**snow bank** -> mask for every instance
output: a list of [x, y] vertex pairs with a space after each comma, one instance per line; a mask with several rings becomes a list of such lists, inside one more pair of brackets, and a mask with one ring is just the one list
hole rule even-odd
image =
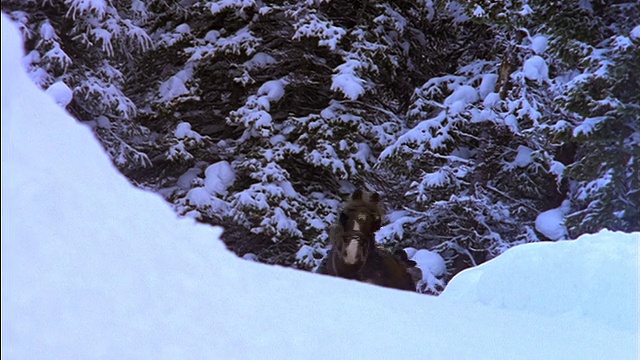
[[[599, 317], [552, 318], [531, 313], [496, 309], [473, 303], [462, 303], [241, 260], [226, 250], [219, 238], [220, 230], [178, 218], [160, 197], [134, 188], [114, 168], [88, 129], [78, 124], [28, 80], [20, 64], [21, 46], [17, 30], [2, 14], [2, 247], [1, 251], [2, 281], [2, 359], [65, 359], [88, 358], [166, 359], [203, 358], [238, 359], [337, 359], [349, 354], [364, 358], [501, 359], [634, 359], [637, 348], [636, 333], [627, 326], [637, 313], [626, 306], [638, 298], [628, 291], [631, 271], [618, 256], [629, 249], [610, 238], [599, 241], [602, 251], [589, 254], [590, 269], [566, 271], [588, 260], [568, 256], [562, 267], [545, 269], [560, 286], [568, 282], [566, 276], [599, 280], [587, 286], [579, 296], [590, 307], [599, 299], [608, 300], [614, 295], [625, 295], [616, 300], [621, 307], [608, 317], [615, 329], [602, 325]], [[522, 288], [513, 274], [529, 274], [521, 261], [501, 275], [516, 287], [493, 295], [513, 299]], [[538, 292], [529, 296], [525, 309], [533, 302], [560, 308], [555, 298]], [[609, 260], [621, 264], [621, 268], [609, 267], [607, 282], [597, 276]], [[539, 256], [550, 257], [547, 249], [541, 247]], [[583, 242], [575, 242], [578, 255]], [[458, 288], [465, 282], [461, 276]]]
[[584, 235], [573, 241], [531, 243], [514, 247], [495, 259], [458, 274], [449, 284], [440, 297], [445, 300], [453, 299], [470, 303], [481, 303], [495, 308], [519, 310], [556, 318], [560, 323], [580, 318], [588, 318], [605, 326], [638, 334], [638, 277], [640, 273], [638, 253], [640, 246], [640, 233], [628, 234], [604, 230], [594, 235]]

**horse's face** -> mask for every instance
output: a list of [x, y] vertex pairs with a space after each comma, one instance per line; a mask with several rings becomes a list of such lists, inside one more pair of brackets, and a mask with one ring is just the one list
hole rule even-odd
[[362, 201], [362, 194], [357, 192], [353, 196], [352, 203], [343, 210], [339, 216], [339, 232], [336, 237], [334, 245], [339, 255], [344, 263], [350, 265], [360, 265], [364, 263], [372, 246], [374, 246], [374, 233], [381, 227], [381, 215], [377, 203], [379, 198], [376, 193], [368, 202]]

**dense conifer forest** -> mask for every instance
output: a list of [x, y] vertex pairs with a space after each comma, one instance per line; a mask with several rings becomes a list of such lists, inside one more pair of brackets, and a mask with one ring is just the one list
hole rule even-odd
[[66, 109], [80, 122], [90, 126], [117, 168], [135, 185], [162, 195], [178, 214], [223, 227], [226, 246], [240, 256], [305, 270], [315, 269], [327, 250], [327, 232], [344, 200], [357, 188], [380, 193], [388, 216], [376, 238], [383, 247], [427, 249], [440, 254], [448, 266], [443, 283], [463, 269], [487, 261], [515, 245], [529, 242], [571, 239], [606, 228], [628, 232], [640, 230], [640, 4], [636, 1], [419, 0], [409, 1], [341, 1], [319, 0], [282, 1], [224, 0], [216, 1], [112, 0], [3, 0], [1, 9], [20, 25], [27, 54], [22, 62], [41, 89], [68, 87], [74, 97]]

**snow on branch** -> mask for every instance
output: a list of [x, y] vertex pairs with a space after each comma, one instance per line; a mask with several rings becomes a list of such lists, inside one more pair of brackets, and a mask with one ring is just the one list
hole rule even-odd
[[302, 17], [294, 26], [296, 30], [292, 40], [297, 40], [306, 37], [313, 37], [318, 38], [318, 46], [325, 46], [332, 50], [336, 50], [338, 44], [346, 32], [343, 28], [335, 26], [331, 21], [321, 19], [313, 12], [311, 12]]
[[119, 118], [130, 119], [134, 117], [137, 111], [135, 104], [116, 86], [112, 83], [103, 80], [95, 76], [88, 76], [86, 80], [73, 91], [81, 95], [86, 101], [90, 101], [102, 113]]
[[168, 136], [170, 145], [169, 149], [165, 153], [168, 160], [175, 161], [188, 161], [194, 159], [194, 157], [189, 151], [195, 147], [204, 144], [203, 139], [204, 137], [192, 129], [190, 123], [186, 122], [181, 122], [176, 127], [173, 133]]
[[256, 7], [256, 0], [220, 0], [218, 1], [212, 2], [208, 5], [210, 10], [213, 15], [220, 13], [228, 9], [234, 9], [238, 10], [243, 11], [247, 8], [252, 8]]
[[187, 61], [197, 61], [203, 58], [214, 56], [217, 54], [229, 54], [242, 55], [240, 54], [250, 55], [254, 54], [262, 39], [254, 36], [248, 26], [246, 26], [227, 37], [219, 37], [213, 33], [203, 41], [199, 41], [197, 46], [186, 48], [184, 53], [191, 54], [191, 58]]
[[168, 160], [175, 161], [186, 161], [191, 160], [195, 157], [186, 149], [184, 141], [179, 140], [176, 144], [171, 145], [169, 149], [167, 150], [165, 155]]
[[179, 139], [189, 139], [197, 143], [202, 142], [202, 135], [191, 129], [191, 124], [187, 122], [180, 122], [177, 126], [174, 132], [174, 136]]
[[600, 116], [598, 117], [589, 117], [584, 119], [580, 125], [576, 126], [573, 130], [573, 137], [577, 137], [581, 135], [588, 135], [599, 127], [601, 123], [609, 118], [606, 116]]
[[161, 83], [159, 89], [159, 102], [166, 103], [183, 96], [191, 94], [191, 90], [187, 87], [187, 83], [191, 81], [193, 74], [192, 64], [188, 64], [185, 68], [169, 78], [169, 79]]
[[284, 88], [289, 82], [285, 79], [280, 79], [265, 82], [258, 90], [256, 94], [248, 97], [244, 106], [230, 113], [228, 121], [234, 123], [242, 123], [246, 128], [244, 137], [265, 136], [270, 136], [273, 130], [272, 118], [269, 112], [272, 104], [278, 102], [285, 94]]
[[101, 28], [93, 28], [88, 31], [92, 37], [102, 43], [102, 50], [110, 57], [114, 55], [113, 46], [111, 41], [113, 34], [105, 29]]
[[43, 59], [46, 62], [48, 62], [53, 65], [58, 66], [65, 72], [69, 66], [73, 63], [71, 58], [62, 50], [58, 42], [53, 42], [53, 48], [48, 51], [44, 54]]
[[[87, 46], [92, 46], [94, 42], [100, 44], [102, 51], [106, 53], [109, 58], [115, 56], [115, 51], [131, 52], [133, 46], [143, 52], [153, 47], [153, 42], [147, 33], [140, 27], [136, 25], [129, 19], [123, 19], [117, 9], [103, 0], [67, 0], [65, 3], [70, 6], [66, 16], [71, 16], [76, 23], [74, 31], [78, 33], [75, 38], [85, 42]], [[136, 5], [139, 11], [140, 7]]]
[[339, 65], [336, 69], [337, 73], [332, 76], [331, 90], [338, 91], [342, 93], [351, 100], [357, 100], [365, 91], [363, 84], [366, 82], [358, 76], [356, 70], [360, 68], [362, 65], [358, 60], [350, 59], [343, 64]]
[[311, 164], [321, 167], [329, 168], [335, 174], [340, 174], [342, 178], [346, 178], [348, 173], [344, 163], [338, 155], [331, 143], [324, 140], [319, 140], [317, 147], [305, 155], [305, 160]]
[[253, 218], [251, 222], [260, 226], [255, 226], [250, 230], [255, 233], [274, 236], [274, 240], [292, 236], [297, 237], [303, 236], [298, 224], [294, 219], [304, 203], [289, 181], [289, 173], [274, 162], [261, 163], [259, 159], [254, 159], [242, 165], [257, 169], [249, 176], [261, 182], [250, 185], [247, 189], [235, 193], [231, 202], [233, 208], [232, 212], [235, 217], [248, 219]]
[[[444, 148], [447, 144], [453, 140], [452, 132], [459, 122], [468, 121], [465, 114], [480, 100], [479, 91], [470, 85], [463, 84], [463, 78], [458, 76], [445, 76], [443, 77], [430, 79], [421, 89], [416, 91], [417, 98], [409, 112], [410, 116], [422, 119], [417, 125], [398, 138], [394, 144], [386, 148], [380, 156], [381, 161], [399, 153], [413, 153], [418, 154], [423, 153], [427, 150], [436, 150]], [[484, 121], [477, 111], [469, 111], [473, 121]], [[452, 92], [442, 100], [437, 100], [444, 95], [443, 87]]]
[[123, 32], [126, 36], [126, 37], [133, 45], [137, 45], [143, 52], [153, 48], [153, 42], [149, 36], [142, 28], [135, 25], [128, 19], [123, 19], [122, 23], [124, 26]]
[[46, 20], [40, 25], [40, 29], [39, 33], [41, 38], [40, 42], [48, 42], [59, 41], [60, 39], [58, 35], [56, 34], [55, 30], [51, 24], [48, 20]]
[[99, 19], [104, 18], [108, 10], [108, 3], [104, 0], [65, 0], [65, 4], [69, 6], [69, 9], [66, 16], [72, 15], [71, 16], [74, 21], [79, 17], [89, 14], [95, 15]]
[[389, 24], [395, 30], [400, 34], [403, 34], [407, 26], [407, 19], [395, 10], [388, 4], [384, 3], [386, 4], [377, 5], [383, 9], [384, 13], [373, 19], [374, 23], [381, 24]]

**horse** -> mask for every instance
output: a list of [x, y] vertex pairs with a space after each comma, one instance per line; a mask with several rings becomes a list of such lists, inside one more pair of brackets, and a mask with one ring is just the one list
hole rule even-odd
[[384, 212], [380, 200], [379, 193], [365, 193], [360, 190], [356, 190], [339, 215], [339, 221], [330, 228], [329, 234], [331, 249], [316, 271], [318, 273], [356, 280], [391, 288], [416, 291], [416, 281], [412, 275], [419, 270], [412, 261], [407, 259], [406, 252], [399, 250], [404, 255], [404, 259], [400, 253], [393, 254], [375, 245], [375, 232], [380, 229]]

